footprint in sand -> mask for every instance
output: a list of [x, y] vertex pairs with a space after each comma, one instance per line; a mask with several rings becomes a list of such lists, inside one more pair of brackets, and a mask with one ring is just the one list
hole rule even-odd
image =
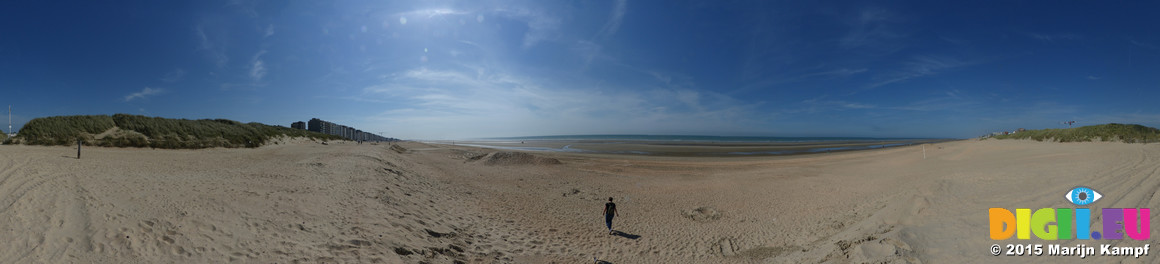
[[683, 211], [684, 216], [698, 222], [705, 223], [714, 221], [720, 219], [722, 215], [716, 208], [709, 206], [704, 206], [706, 207], [701, 207], [690, 210]]

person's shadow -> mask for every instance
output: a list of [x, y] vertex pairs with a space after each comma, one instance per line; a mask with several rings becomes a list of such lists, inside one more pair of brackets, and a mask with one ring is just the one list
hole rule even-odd
[[620, 231], [616, 230], [618, 231], [613, 231], [613, 235], [635, 240], [641, 237], [640, 235], [631, 234]]

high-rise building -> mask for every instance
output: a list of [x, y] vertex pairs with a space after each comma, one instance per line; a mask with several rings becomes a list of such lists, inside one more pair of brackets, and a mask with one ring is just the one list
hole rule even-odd
[[291, 128], [300, 129], [306, 130], [306, 123], [301, 121], [297, 121], [299, 122], [294, 122], [291, 124]]
[[396, 139], [388, 138], [343, 125], [336, 124], [331, 122], [321, 120], [317, 118], [312, 118], [303, 125], [302, 122], [295, 122], [291, 127], [298, 128], [297, 126], [304, 126], [307, 130], [341, 137], [350, 140], [375, 141], [381, 141], [398, 140]]

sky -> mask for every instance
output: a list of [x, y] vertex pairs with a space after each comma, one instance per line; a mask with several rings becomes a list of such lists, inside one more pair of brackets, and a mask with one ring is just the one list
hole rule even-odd
[[1064, 120], [1086, 125], [1114, 122], [1160, 126], [1160, 15], [1160, 3], [1143, 1], [972, 1], [963, 4], [944, 1], [530, 1], [508, 0], [427, 1], [128, 1], [111, 4], [94, 1], [0, 1], [0, 105], [11, 105], [16, 128], [34, 117], [123, 113], [186, 119], [221, 118], [286, 126], [293, 122], [317, 118], [402, 139], [452, 139], [543, 135], [622, 134], [750, 136], [840, 136], [969, 138], [996, 131], [1066, 127]]

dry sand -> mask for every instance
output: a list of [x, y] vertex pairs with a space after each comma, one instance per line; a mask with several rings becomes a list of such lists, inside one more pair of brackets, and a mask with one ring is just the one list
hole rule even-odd
[[805, 154], [823, 152], [836, 152], [912, 145], [926, 143], [935, 143], [948, 141], [937, 139], [915, 139], [911, 140], [872, 141], [860, 140], [822, 141], [780, 142], [746, 142], [674, 141], [626, 140], [569, 140], [487, 141], [440, 141], [431, 143], [503, 149], [599, 154], [597, 153], [687, 157], [732, 157], [766, 155]]
[[[923, 159], [921, 146], [785, 157], [690, 158], [552, 153], [498, 154], [493, 150], [459, 146], [404, 143], [405, 150], [384, 145], [337, 143], [329, 145], [290, 140], [257, 149], [160, 150], [85, 147], [82, 159], [75, 159], [74, 147], [0, 146], [0, 238], [0, 262], [195, 263], [251, 262], [264, 263], [324, 262], [395, 263], [590, 263], [594, 257], [609, 263], [988, 263], [1000, 262], [1084, 263], [1158, 262], [1155, 251], [1146, 257], [993, 257], [988, 246], [1026, 241], [993, 241], [988, 238], [987, 208], [1074, 208], [1061, 196], [1076, 185], [1090, 186], [1106, 195], [1095, 207], [1160, 208], [1160, 145], [1105, 143], [1047, 143], [1024, 141], [960, 141], [926, 145], [927, 159]], [[607, 235], [600, 213], [605, 199], [615, 197], [621, 215], [614, 220], [619, 235]], [[1152, 241], [1087, 241], [1125, 246], [1156, 242]]]

